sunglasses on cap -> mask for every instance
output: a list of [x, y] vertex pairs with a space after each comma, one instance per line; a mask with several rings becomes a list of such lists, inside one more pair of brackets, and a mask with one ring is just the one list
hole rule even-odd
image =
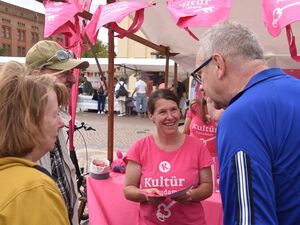
[[49, 62], [54, 61], [54, 59], [57, 61], [62, 62], [69, 61], [67, 60], [76, 58], [74, 53], [73, 52], [68, 50], [61, 49], [59, 50], [51, 57], [46, 61]]
[[205, 61], [196, 69], [191, 73], [191, 76], [194, 78], [197, 83], [202, 84], [203, 82], [201, 76], [201, 69], [202, 69], [210, 63], [212, 59], [212, 57], [211, 57]]

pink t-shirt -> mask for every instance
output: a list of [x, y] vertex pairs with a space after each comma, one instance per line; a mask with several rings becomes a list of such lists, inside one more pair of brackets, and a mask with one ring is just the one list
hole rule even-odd
[[[148, 136], [136, 142], [129, 150], [127, 154], [127, 159], [135, 162], [141, 165], [141, 171], [140, 188], [157, 188], [166, 194], [171, 193], [184, 188], [192, 184], [196, 188], [199, 184], [199, 171], [203, 168], [211, 166], [212, 160], [208, 151], [201, 141], [190, 136], [186, 136], [183, 145], [176, 150], [177, 151], [167, 152], [162, 150], [155, 144], [153, 136]], [[162, 224], [166, 225], [185, 224], [197, 225], [202, 224], [206, 224], [203, 210], [201, 202], [194, 202], [190, 204], [180, 204], [168, 198], [166, 198], [164, 202], [158, 205], [143, 203], [140, 204], [139, 225], [158, 225]]]
[[206, 123], [205, 124], [200, 115], [200, 107], [198, 104], [194, 104], [193, 103], [192, 108], [195, 112], [194, 114], [190, 109], [185, 116], [191, 118], [190, 129], [190, 136], [196, 137], [197, 138], [203, 141], [210, 153], [212, 157], [217, 157], [216, 136], [217, 124], [213, 121], [211, 120]]

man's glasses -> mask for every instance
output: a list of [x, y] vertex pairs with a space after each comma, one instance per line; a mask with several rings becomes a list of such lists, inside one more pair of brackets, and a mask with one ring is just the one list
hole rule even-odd
[[191, 75], [196, 81], [197, 82], [200, 84], [204, 83], [203, 82], [201, 76], [201, 69], [208, 65], [212, 59], [212, 57], [211, 57], [204, 62], [196, 69], [191, 73]]

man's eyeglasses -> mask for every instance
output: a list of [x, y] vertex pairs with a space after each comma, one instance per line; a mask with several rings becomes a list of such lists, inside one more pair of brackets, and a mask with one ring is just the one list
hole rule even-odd
[[203, 82], [200, 74], [199, 74], [201, 71], [201, 69], [208, 65], [212, 59], [212, 57], [211, 57], [204, 62], [196, 69], [191, 73], [191, 75], [196, 81], [197, 82], [200, 84], [204, 83]]

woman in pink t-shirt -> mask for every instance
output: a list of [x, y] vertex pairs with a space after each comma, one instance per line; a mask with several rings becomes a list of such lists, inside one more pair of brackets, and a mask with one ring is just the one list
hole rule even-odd
[[[180, 118], [180, 113], [178, 100], [175, 94], [168, 89], [161, 89], [154, 92], [150, 97], [148, 101], [148, 111], [149, 119], [156, 125], [156, 133], [141, 139], [132, 145], [127, 154], [128, 164], [126, 169], [125, 184], [124, 192], [127, 199], [140, 203], [139, 225], [157, 225], [161, 224], [170, 225], [202, 225], [206, 224], [201, 201], [212, 195], [212, 181], [211, 168], [212, 160], [208, 151], [203, 142], [196, 138], [185, 135], [178, 131], [178, 126]], [[186, 191], [177, 196], [176, 192], [191, 186], [194, 186]]]
[[195, 99], [191, 101], [190, 107], [188, 111], [187, 112], [184, 127], [183, 133], [187, 134], [196, 138], [202, 140], [208, 149], [212, 157], [217, 157], [216, 141], [216, 137], [217, 123], [213, 120], [209, 118], [211, 118], [208, 113], [207, 108], [207, 103], [205, 97], [203, 97], [202, 100]]

